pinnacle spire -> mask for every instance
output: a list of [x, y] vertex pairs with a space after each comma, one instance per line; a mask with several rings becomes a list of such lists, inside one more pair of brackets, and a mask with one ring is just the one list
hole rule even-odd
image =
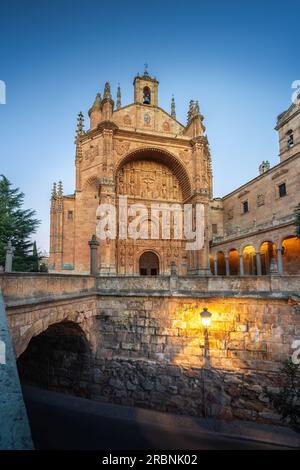
[[81, 111], [78, 113], [77, 122], [77, 127], [76, 132], [75, 143], [77, 143], [78, 138], [84, 134], [84, 117], [82, 112]]
[[187, 124], [189, 124], [191, 120], [193, 114], [194, 102], [193, 100], [190, 100], [189, 104], [189, 108], [187, 116]]
[[57, 189], [55, 181], [53, 184], [51, 196], [52, 199], [55, 199], [57, 195]]
[[62, 182], [61, 179], [58, 183], [57, 197], [58, 196], [60, 198], [62, 198], [63, 194], [63, 189]]
[[172, 95], [171, 108], [171, 116], [175, 119], [176, 119], [176, 115], [175, 102], [174, 95]]
[[121, 93], [120, 84], [118, 84], [117, 93], [117, 98], [116, 105], [117, 109], [120, 109], [121, 107]]

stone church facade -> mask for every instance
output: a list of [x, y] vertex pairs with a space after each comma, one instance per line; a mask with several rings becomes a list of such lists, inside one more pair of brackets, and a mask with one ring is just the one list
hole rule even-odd
[[[84, 131], [83, 114], [79, 113], [76, 140], [76, 186], [74, 195], [64, 195], [61, 183], [54, 185], [51, 202], [50, 254], [49, 269], [55, 272], [90, 273], [90, 240], [95, 233], [98, 215], [96, 210], [100, 204], [110, 204], [115, 207], [118, 221], [119, 197], [127, 196], [128, 206], [141, 204], [150, 210], [151, 204], [191, 205], [195, 215], [195, 207], [199, 202], [204, 208], [204, 244], [201, 249], [192, 251], [186, 250], [184, 236], [174, 239], [174, 219], [170, 219], [170, 239], [163, 238], [160, 230], [157, 238], [146, 237], [139, 239], [124, 239], [118, 235], [115, 239], [97, 239], [97, 272], [101, 275], [169, 275], [172, 268], [180, 275], [241, 275], [245, 274], [258, 275], [273, 272], [294, 274], [300, 271], [299, 240], [295, 238], [294, 209], [299, 201], [300, 177], [300, 127], [299, 108], [296, 104], [279, 116], [277, 125], [280, 141], [280, 164], [270, 169], [268, 162], [261, 163], [259, 176], [223, 198], [213, 198], [211, 157], [202, 116], [197, 102], [190, 101], [187, 126], [183, 125], [176, 120], [175, 103], [172, 97], [170, 114], [158, 106], [158, 81], [149, 75], [146, 69], [143, 75], [137, 75], [134, 80], [134, 103], [126, 106], [121, 106], [121, 93], [118, 87], [116, 105], [112, 97], [109, 83], [105, 84], [103, 97], [98, 93], [89, 113], [90, 130]], [[161, 225], [161, 213], [155, 221], [145, 216], [141, 223]]]

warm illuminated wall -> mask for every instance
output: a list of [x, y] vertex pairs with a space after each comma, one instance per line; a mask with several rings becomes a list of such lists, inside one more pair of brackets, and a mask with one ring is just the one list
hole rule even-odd
[[289, 274], [300, 274], [300, 239], [296, 238], [297, 237], [293, 237], [287, 239], [283, 241], [283, 269], [284, 273]]
[[[208, 415], [276, 422], [276, 417], [263, 396], [263, 387], [274, 385], [281, 364], [290, 354], [296, 326], [296, 309], [286, 301], [265, 299], [176, 298], [134, 297], [129, 298], [103, 297], [98, 302], [98, 316], [93, 329], [98, 345], [96, 363], [97, 381], [92, 394], [93, 398], [104, 396], [106, 400], [129, 405], [140, 405], [161, 410], [202, 415], [204, 402]], [[212, 322], [206, 338], [199, 314], [205, 305], [212, 313]], [[206, 395], [203, 397], [203, 378], [206, 384]]]

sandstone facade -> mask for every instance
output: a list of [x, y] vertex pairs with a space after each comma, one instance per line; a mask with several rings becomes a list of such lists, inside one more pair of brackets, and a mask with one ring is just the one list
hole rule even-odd
[[[194, 252], [186, 251], [184, 237], [176, 241], [172, 236], [175, 227], [171, 226], [171, 240], [162, 239], [161, 235], [156, 239], [123, 240], [121, 236], [114, 240], [100, 241], [97, 260], [97, 268], [100, 275], [170, 274], [172, 262], [179, 274], [262, 275], [272, 272], [295, 274], [300, 273], [300, 242], [295, 237], [294, 211], [298, 201], [300, 174], [300, 135], [299, 104], [294, 104], [285, 112], [278, 116], [276, 129], [279, 135], [280, 163], [271, 169], [266, 160], [260, 165], [259, 176], [222, 198], [213, 198], [211, 160], [203, 119], [197, 102], [190, 102], [187, 125], [183, 125], [176, 120], [175, 103], [172, 99], [170, 114], [158, 106], [158, 81], [145, 71], [144, 75], [134, 77], [134, 103], [122, 107], [120, 89], [118, 89], [116, 107], [112, 97], [109, 84], [105, 85], [103, 98], [98, 92], [94, 103], [89, 111], [90, 129], [85, 132], [83, 128], [83, 114], [79, 114], [76, 141], [76, 177], [75, 194], [63, 195], [62, 186], [54, 187], [51, 203], [50, 272], [63, 272], [90, 273], [89, 241], [96, 230], [97, 219], [96, 210], [100, 203], [114, 204], [118, 208], [119, 196], [128, 196], [128, 204], [144, 204], [149, 211], [151, 203], [193, 204], [200, 202], [205, 205], [205, 244], [202, 250]], [[142, 267], [140, 260], [145, 253], [149, 265]], [[161, 224], [159, 217], [150, 224]], [[146, 215], [142, 223], [149, 224]]]
[[[96, 229], [97, 219], [96, 211], [99, 204], [113, 204], [118, 212], [119, 196], [128, 196], [128, 205], [142, 204], [149, 210], [151, 203], [163, 204], [165, 203], [176, 204], [190, 203], [194, 208], [198, 202], [205, 206], [205, 240], [204, 247], [196, 253], [187, 252], [184, 248], [184, 237], [163, 239], [161, 232], [156, 239], [123, 239], [118, 235], [117, 240], [99, 240], [100, 244], [98, 252], [98, 270], [100, 275], [115, 274], [133, 275], [147, 274], [140, 265], [141, 256], [145, 253], [152, 253], [153, 266], [149, 266], [149, 275], [170, 274], [171, 262], [175, 263], [178, 273], [209, 274], [208, 206], [212, 193], [212, 179], [210, 154], [202, 116], [197, 103], [191, 103], [188, 124], [184, 126], [176, 120], [175, 105], [173, 101], [170, 115], [158, 106], [158, 81], [145, 71], [143, 76], [136, 76], [134, 82], [134, 104], [121, 107], [119, 92], [116, 110], [108, 82], [105, 86], [103, 100], [98, 93], [94, 104], [89, 112], [90, 120], [90, 129], [84, 133], [82, 115], [79, 116], [76, 144], [76, 190], [74, 195], [63, 196], [61, 185], [53, 191], [51, 206], [50, 270], [58, 272], [68, 270], [79, 273], [90, 273], [89, 247], [88, 243]], [[150, 223], [160, 224], [161, 214]], [[148, 224], [148, 214], [140, 223]], [[172, 221], [171, 234], [174, 229]]]

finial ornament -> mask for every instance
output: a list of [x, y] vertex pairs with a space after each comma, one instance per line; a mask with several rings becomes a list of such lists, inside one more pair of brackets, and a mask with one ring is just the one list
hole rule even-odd
[[61, 179], [58, 183], [58, 187], [57, 196], [60, 198], [64, 197], [63, 196], [63, 189], [62, 182]]
[[192, 100], [190, 100], [189, 104], [189, 108], [187, 116], [187, 124], [189, 124], [193, 115], [194, 101]]
[[104, 90], [104, 94], [103, 98], [106, 99], [111, 99], [111, 95], [110, 86], [109, 82], [107, 82], [106, 81]]
[[148, 70], [148, 64], [147, 61], [144, 65], [145, 69], [144, 70], [144, 75], [147, 76], [149, 75]]
[[[188, 113], [187, 120], [187, 124], [189, 125], [193, 117], [199, 117], [201, 121], [201, 123], [204, 119], [204, 116], [200, 113], [200, 109], [198, 99], [197, 101], [191, 100], [190, 100]], [[205, 130], [205, 128], [202, 123], [203, 130]]]
[[176, 119], [176, 115], [175, 102], [174, 95], [172, 95], [171, 106], [171, 116], [175, 119]]
[[120, 109], [121, 107], [121, 93], [120, 84], [118, 84], [117, 93], [117, 98], [116, 105], [117, 109]]
[[51, 195], [52, 199], [55, 199], [57, 195], [57, 189], [55, 181], [53, 184], [52, 193]]
[[84, 117], [82, 112], [81, 111], [78, 113], [77, 122], [77, 127], [76, 131], [75, 144], [77, 143], [78, 138], [84, 134]]

